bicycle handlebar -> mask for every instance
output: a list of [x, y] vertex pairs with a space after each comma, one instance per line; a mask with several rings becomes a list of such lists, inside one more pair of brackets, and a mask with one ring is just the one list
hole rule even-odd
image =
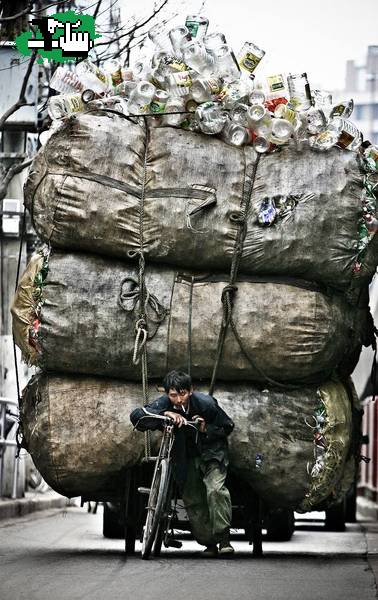
[[[168, 425], [168, 423], [173, 423], [173, 419], [171, 417], [163, 415], [159, 415], [154, 413], [150, 413], [145, 409], [143, 410], [147, 413], [141, 417], [138, 421], [138, 423], [144, 418], [156, 418], [156, 419], [165, 421]], [[200, 423], [198, 420], [186, 420], [185, 424], [183, 425], [187, 426], [190, 426], [197, 430], [198, 430]]]

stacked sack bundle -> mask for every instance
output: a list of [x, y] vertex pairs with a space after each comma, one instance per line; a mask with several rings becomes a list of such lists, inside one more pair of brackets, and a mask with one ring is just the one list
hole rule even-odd
[[354, 432], [361, 413], [349, 377], [357, 361], [362, 344], [371, 344], [373, 333], [368, 304], [368, 286], [378, 263], [377, 239], [373, 225], [378, 215], [374, 196], [375, 168], [361, 153], [334, 146], [326, 153], [291, 139], [275, 151], [261, 155], [253, 145], [232, 146], [219, 139], [183, 129], [150, 127], [148, 117], [135, 121], [113, 111], [100, 110], [66, 117], [36, 156], [25, 189], [25, 202], [39, 237], [49, 245], [33, 258], [21, 280], [12, 310], [15, 338], [29, 364], [39, 365], [43, 371], [26, 388], [21, 409], [22, 427], [27, 446], [46, 481], [55, 489], [68, 496], [95, 493], [113, 487], [121, 470], [138, 464], [143, 456], [143, 438], [128, 423], [131, 410], [142, 403], [140, 362], [150, 378], [160, 382], [167, 370], [180, 367], [190, 371], [199, 389], [211, 390], [236, 425], [231, 440], [231, 468], [271, 506], [310, 510], [345, 493], [353, 478], [358, 440]]

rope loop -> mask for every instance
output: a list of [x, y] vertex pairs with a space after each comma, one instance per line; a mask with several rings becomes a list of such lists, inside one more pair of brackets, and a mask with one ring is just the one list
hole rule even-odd
[[147, 325], [145, 320], [142, 318], [138, 319], [135, 325], [136, 336], [135, 339], [133, 357], [133, 364], [138, 365], [140, 361], [141, 356], [147, 341], [148, 335]]

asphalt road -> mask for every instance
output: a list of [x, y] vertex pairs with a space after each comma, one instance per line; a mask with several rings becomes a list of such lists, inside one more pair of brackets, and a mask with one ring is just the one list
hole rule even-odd
[[35, 513], [27, 518], [0, 523], [0, 600], [107, 600], [121, 598], [137, 600], [165, 600], [175, 598], [182, 600], [256, 600], [376, 600], [375, 580], [366, 558], [364, 537], [357, 524], [349, 527], [345, 534], [328, 534], [317, 527], [298, 528], [291, 543], [264, 543], [265, 555], [262, 559], [252, 559], [251, 549], [245, 541], [235, 541], [236, 555], [232, 558], [205, 559], [200, 555], [201, 547], [190, 541], [186, 542], [181, 550], [164, 550], [161, 558], [142, 561], [139, 554], [125, 558], [122, 540], [107, 540], [102, 537], [102, 514], [93, 515], [77, 507], [71, 507], [65, 512]]

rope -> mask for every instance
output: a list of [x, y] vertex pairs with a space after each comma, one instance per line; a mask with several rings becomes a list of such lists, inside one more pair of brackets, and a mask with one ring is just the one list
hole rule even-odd
[[[144, 235], [144, 209], [145, 191], [147, 171], [147, 158], [149, 135], [148, 127], [146, 119], [144, 117], [145, 137], [145, 144], [142, 185], [141, 196], [139, 206], [139, 251], [134, 254], [139, 254], [139, 268], [138, 273], [139, 295], [139, 318], [135, 324], [136, 334], [133, 359], [139, 361], [137, 354], [139, 351], [141, 355], [141, 366], [142, 384], [143, 404], [148, 404], [149, 397], [148, 382], [148, 363], [147, 348], [148, 328], [146, 310], [146, 306], [148, 301], [145, 283]], [[149, 458], [151, 448], [150, 433], [147, 429], [145, 433], [145, 457]], [[142, 336], [142, 342], [139, 341]]]
[[234, 297], [238, 289], [235, 284], [240, 263], [242, 256], [244, 242], [246, 231], [246, 222], [250, 207], [254, 183], [260, 158], [258, 154], [243, 196], [240, 214], [238, 217], [233, 216], [233, 221], [239, 225], [231, 262], [230, 277], [228, 285], [223, 289], [221, 298], [223, 309], [223, 316], [219, 335], [218, 339], [216, 356], [209, 391], [209, 395], [213, 394], [220, 362], [222, 355], [227, 331], [232, 315]]
[[193, 290], [195, 277], [193, 275], [191, 278], [190, 288], [189, 305], [188, 329], [188, 365], [187, 370], [188, 368], [188, 374], [191, 375], [192, 365], [192, 319], [193, 297]]

